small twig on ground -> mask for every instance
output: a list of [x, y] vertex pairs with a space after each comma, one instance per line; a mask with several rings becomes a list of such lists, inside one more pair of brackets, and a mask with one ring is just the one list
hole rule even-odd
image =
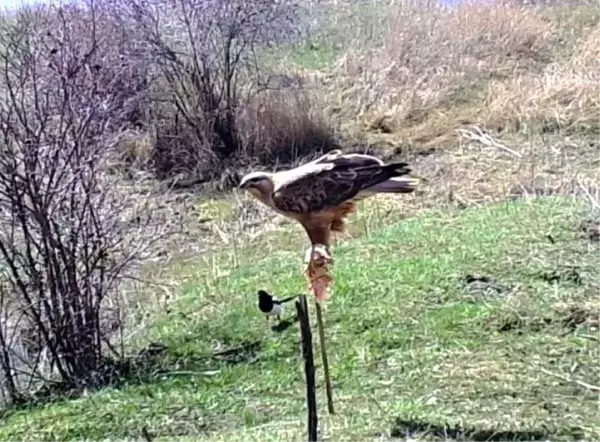
[[559, 373], [555, 373], [543, 368], [539, 368], [543, 373], [557, 378], [570, 383], [574, 383], [579, 386], [594, 392], [600, 393], [600, 387], [578, 380], [570, 378], [567, 376]]
[[156, 374], [162, 377], [171, 376], [215, 376], [221, 373], [221, 370], [197, 371], [187, 371], [184, 370], [180, 371], [161, 371]]
[[581, 180], [578, 179], [577, 182], [580, 188], [583, 192], [588, 200], [593, 209], [597, 211], [600, 211], [600, 203], [599, 205], [598, 197], [594, 197], [590, 192], [588, 188], [583, 184]]
[[324, 332], [324, 328], [322, 316], [322, 311], [319, 302], [315, 299], [316, 310], [318, 327], [320, 342], [320, 346], [323, 365], [324, 375], [326, 383], [327, 402], [329, 414], [333, 415], [335, 413], [334, 408], [332, 394], [332, 388], [327, 355], [326, 348]]
[[225, 356], [238, 353], [239, 352], [253, 349], [261, 345], [261, 340], [256, 340], [251, 342], [235, 347], [220, 351], [212, 353], [211, 357], [221, 356]]
[[312, 442], [317, 440], [318, 430], [318, 419], [316, 403], [316, 396], [315, 373], [312, 339], [312, 335], [308, 311], [308, 307], [305, 295], [301, 295], [296, 302], [296, 307], [298, 316], [300, 323], [302, 350], [304, 362], [304, 366], [306, 386], [306, 397], [308, 413], [308, 441]]
[[522, 158], [522, 154], [506, 146], [493, 138], [489, 135], [484, 133], [479, 127], [473, 125], [473, 130], [459, 129], [461, 136], [471, 141], [476, 141], [484, 145], [484, 146], [496, 148], [505, 152], [513, 156], [518, 158]]

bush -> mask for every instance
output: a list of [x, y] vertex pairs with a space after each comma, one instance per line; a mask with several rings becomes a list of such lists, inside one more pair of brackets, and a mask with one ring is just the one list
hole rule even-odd
[[[134, 202], [118, 192], [118, 188], [103, 171], [110, 154], [114, 132], [122, 123], [122, 106], [134, 97], [136, 92], [124, 87], [130, 78], [127, 64], [113, 71], [110, 78], [103, 74], [103, 66], [112, 62], [100, 44], [96, 10], [93, 4], [84, 9], [41, 7], [23, 9], [0, 25], [0, 61], [4, 69], [1, 86], [6, 96], [0, 105], [0, 320], [0, 368], [9, 399], [17, 403], [39, 382], [58, 381], [67, 388], [93, 387], [105, 382], [110, 371], [123, 356], [122, 347], [115, 344], [122, 326], [119, 309], [112, 310], [107, 303], [114, 300], [126, 271], [140, 259], [159, 233], [145, 229], [151, 220], [146, 214], [143, 201]], [[19, 348], [13, 344], [18, 338], [22, 344]]]
[[278, 90], [266, 91], [253, 98], [241, 109], [238, 116], [240, 137], [243, 148], [243, 154], [247, 161], [262, 164], [282, 164], [291, 165], [300, 158], [312, 155], [316, 152], [328, 150], [336, 146], [334, 134], [326, 119], [322, 106], [315, 97], [310, 96], [307, 92], [300, 89]]
[[[284, 99], [274, 93], [262, 93], [260, 87], [260, 67], [257, 61], [257, 53], [271, 45], [292, 39], [296, 36], [302, 9], [296, 0], [230, 0], [226, 1], [186, 0], [178, 2], [152, 2], [129, 0], [121, 4], [118, 14], [135, 32], [142, 56], [152, 60], [151, 75], [157, 74], [151, 88], [153, 95], [152, 116], [149, 122], [155, 132], [156, 145], [152, 154], [152, 163], [157, 176], [162, 179], [179, 174], [196, 174], [203, 180], [218, 178], [221, 169], [248, 162], [248, 153], [257, 154], [262, 162], [280, 161], [279, 155], [285, 153], [286, 160], [293, 151], [305, 152], [331, 142], [321, 117], [302, 107], [309, 101], [299, 96]], [[261, 109], [277, 109], [280, 113], [277, 121], [294, 132], [283, 138], [280, 128], [270, 142], [262, 127], [269, 123], [255, 118], [274, 120], [252, 110], [258, 101], [262, 103]], [[267, 103], [268, 97], [274, 97], [274, 103]], [[283, 141], [291, 145], [282, 147]]]

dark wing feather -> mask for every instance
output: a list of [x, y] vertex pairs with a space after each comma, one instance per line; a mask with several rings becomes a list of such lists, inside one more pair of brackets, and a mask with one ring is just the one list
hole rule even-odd
[[406, 163], [396, 163], [383, 166], [379, 164], [363, 166], [348, 164], [337, 165], [332, 169], [309, 174], [286, 185], [276, 191], [273, 196], [274, 205], [282, 211], [294, 213], [302, 213], [317, 212], [330, 207], [335, 206], [354, 197], [361, 191], [394, 177], [404, 175], [410, 172]]

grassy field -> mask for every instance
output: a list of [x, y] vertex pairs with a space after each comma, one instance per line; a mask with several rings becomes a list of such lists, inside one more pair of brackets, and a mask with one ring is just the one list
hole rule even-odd
[[[316, 25], [302, 43], [261, 54], [275, 74], [295, 77], [303, 88], [272, 92], [281, 102], [270, 110], [275, 117], [285, 108], [295, 126], [270, 122], [278, 131], [301, 134], [315, 121], [331, 127], [343, 148], [407, 161], [424, 182], [415, 193], [397, 198], [384, 196], [365, 201], [351, 219], [349, 233], [335, 245], [335, 291], [326, 305], [325, 320], [337, 415], [326, 415], [324, 387], [317, 390], [322, 440], [388, 440], [396, 438], [466, 440], [600, 440], [598, 404], [600, 379], [598, 334], [599, 242], [590, 239], [581, 223], [598, 217], [600, 129], [599, 69], [600, 39], [597, 5], [584, 2], [540, 8], [489, 4], [444, 9], [420, 6], [415, 2], [354, 4], [342, 1], [313, 11]], [[301, 261], [307, 244], [303, 231], [235, 192], [213, 196], [190, 189], [167, 194], [167, 210], [187, 212], [187, 235], [164, 245], [165, 260], [149, 263], [140, 276], [153, 282], [130, 296], [127, 342], [133, 352], [157, 342], [162, 350], [152, 357], [141, 354], [121, 384], [75, 397], [1, 410], [0, 440], [199, 440], [304, 440], [306, 414], [298, 324], [279, 332], [268, 328], [256, 305], [256, 291], [263, 288], [281, 297], [306, 290]], [[319, 359], [317, 381], [323, 385]]]
[[[334, 295], [326, 305], [325, 319], [337, 414], [329, 417], [324, 408], [324, 388], [317, 390], [323, 440], [386, 440], [411, 433], [414, 437], [484, 440], [496, 431], [496, 440], [566, 439], [599, 439], [597, 381], [600, 374], [597, 327], [598, 245], [585, 237], [580, 225], [589, 215], [588, 205], [579, 199], [550, 197], [494, 204], [484, 208], [446, 211], [430, 210], [419, 216], [337, 246]], [[281, 296], [303, 291], [305, 282], [300, 272], [301, 254], [289, 247], [255, 256], [253, 265], [239, 267], [225, 276], [194, 281], [185, 287], [178, 299], [149, 330], [151, 338], [168, 347], [137, 377], [118, 388], [91, 393], [81, 398], [5, 412], [0, 430], [1, 440], [76, 440], [141, 439], [143, 428], [158, 440], [299, 440], [305, 437], [304, 387], [297, 326], [280, 333], [268, 329], [255, 304], [255, 291], [261, 287]], [[286, 235], [301, 244], [302, 237], [296, 229]], [[204, 269], [186, 269], [201, 274]]]

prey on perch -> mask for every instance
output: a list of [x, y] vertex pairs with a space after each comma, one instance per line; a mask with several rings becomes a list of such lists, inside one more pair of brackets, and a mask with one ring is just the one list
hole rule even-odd
[[303, 226], [312, 244], [305, 254], [306, 274], [309, 281], [309, 288], [319, 303], [327, 299], [332, 279], [330, 270], [333, 263], [331, 252], [332, 233], [345, 233], [346, 218], [356, 210], [357, 203], [364, 198], [380, 193], [411, 193], [416, 188], [417, 180], [406, 176], [411, 172], [406, 163], [394, 163], [386, 164], [381, 160], [373, 156], [361, 154], [343, 154], [341, 150], [334, 150], [314, 160], [293, 169], [276, 173], [262, 172], [253, 172], [244, 176], [239, 187], [246, 190], [262, 203], [284, 216], [295, 220]]

